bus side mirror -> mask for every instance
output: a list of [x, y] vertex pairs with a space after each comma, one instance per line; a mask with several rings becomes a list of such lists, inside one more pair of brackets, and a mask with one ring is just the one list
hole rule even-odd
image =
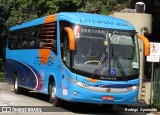
[[69, 42], [69, 44], [70, 50], [74, 51], [75, 49], [75, 44], [76, 42], [73, 30], [72, 29], [68, 27], [64, 27], [64, 28], [68, 34]]
[[140, 39], [144, 42], [145, 52], [145, 56], [149, 56], [150, 54], [150, 43], [148, 39], [144, 36], [139, 34], [137, 34], [138, 38]]

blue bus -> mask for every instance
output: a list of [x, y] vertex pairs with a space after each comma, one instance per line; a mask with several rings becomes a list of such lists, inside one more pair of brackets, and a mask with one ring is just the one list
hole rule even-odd
[[144, 36], [137, 34], [133, 25], [127, 21], [113, 17], [95, 14], [86, 13], [62, 12], [33, 20], [10, 28], [7, 40], [6, 55], [6, 65], [5, 69], [6, 73], [5, 78], [8, 83], [14, 85], [14, 89], [15, 93], [23, 93], [24, 89], [26, 89], [49, 95], [50, 99], [49, 101], [55, 106], [60, 106], [64, 100], [73, 102], [94, 103], [94, 104], [111, 105], [117, 104], [121, 105], [136, 104], [138, 93], [140, 65], [139, 55], [138, 38], [144, 41], [145, 47], [145, 55], [149, 55], [149, 41]]

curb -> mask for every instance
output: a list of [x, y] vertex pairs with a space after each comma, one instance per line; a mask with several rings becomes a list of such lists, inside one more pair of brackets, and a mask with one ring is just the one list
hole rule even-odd
[[155, 115], [160, 115], [160, 112], [154, 112]]

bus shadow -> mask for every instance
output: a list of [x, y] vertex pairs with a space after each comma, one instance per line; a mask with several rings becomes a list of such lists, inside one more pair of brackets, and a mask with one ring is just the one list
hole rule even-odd
[[[63, 102], [62, 106], [58, 107], [55, 108], [62, 110], [62, 112], [66, 112], [67, 111], [72, 112], [76, 114], [97, 114], [95, 115], [102, 114], [106, 114], [113, 115], [118, 114], [120, 115], [123, 114], [121, 115], [125, 114], [120, 112], [124, 111], [124, 108], [117, 106], [113, 106], [113, 108], [111, 109], [105, 106], [103, 106], [95, 104], [82, 103], [72, 102], [63, 101]], [[46, 102], [50, 103], [49, 102], [49, 96], [44, 94], [36, 93], [25, 92], [21, 94], [32, 98], [33, 98]], [[54, 110], [55, 107], [53, 107]]]
[[123, 115], [124, 113], [123, 114], [119, 112], [122, 111], [120, 110], [122, 109], [117, 106], [113, 106], [113, 108], [111, 109], [107, 107], [104, 106], [104, 107], [100, 105], [95, 104], [81, 103], [70, 102], [66, 102], [62, 107], [63, 109], [67, 109], [67, 110], [77, 114], [93, 114], [97, 115], [99, 114], [103, 114], [107, 115], [105, 114], [113, 115], [117, 114], [121, 115], [121, 114]]

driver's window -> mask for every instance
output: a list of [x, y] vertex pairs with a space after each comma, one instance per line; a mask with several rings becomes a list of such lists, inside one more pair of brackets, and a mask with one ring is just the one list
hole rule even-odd
[[70, 55], [71, 51], [70, 53], [69, 43], [69, 40], [67, 32], [64, 30], [64, 27], [70, 27], [70, 23], [69, 23], [65, 21], [60, 21], [60, 39], [61, 53], [61, 58], [63, 62], [66, 66], [70, 68], [71, 64], [71, 58], [70, 60], [71, 53]]
[[69, 45], [68, 36], [66, 36], [64, 37], [63, 50], [63, 57], [62, 58], [64, 59], [62, 59], [65, 64], [69, 67], [70, 67], [70, 52]]

